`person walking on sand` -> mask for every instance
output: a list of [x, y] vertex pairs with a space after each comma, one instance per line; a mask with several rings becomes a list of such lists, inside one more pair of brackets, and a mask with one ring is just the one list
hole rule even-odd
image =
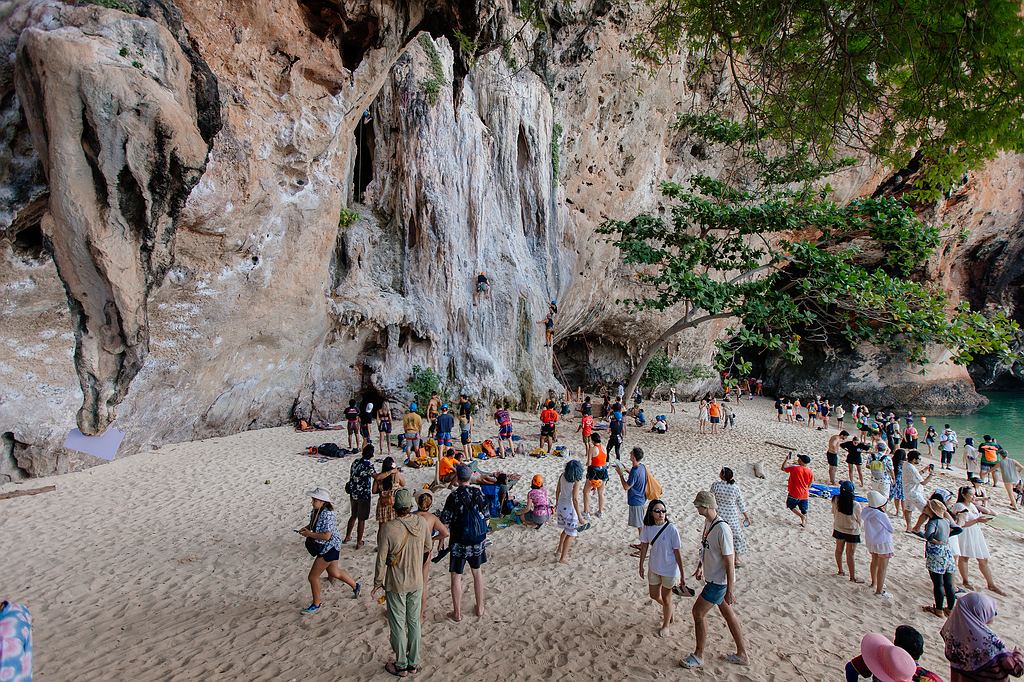
[[801, 454], [797, 456], [797, 464], [790, 465], [793, 453], [789, 451], [779, 468], [788, 475], [786, 507], [800, 519], [801, 527], [806, 527], [806, 516], [808, 512], [809, 490], [814, 478], [813, 473], [809, 466], [811, 459], [808, 455]]
[[589, 524], [580, 525], [582, 517], [579, 504], [579, 495], [581, 484], [584, 474], [583, 466], [578, 460], [572, 459], [566, 463], [563, 473], [559, 478], [556, 487], [556, 505], [557, 523], [561, 531], [556, 552], [559, 558], [559, 563], [567, 564], [571, 543], [578, 535], [579, 531], [588, 528]]
[[674, 414], [676, 411], [677, 395], [675, 387], [670, 387], [670, 413]]
[[1014, 488], [1022, 479], [1022, 473], [1024, 473], [1024, 465], [1009, 457], [1006, 449], [1000, 449], [999, 474], [1010, 501], [1010, 506], [1015, 511], [1019, 510], [1016, 501]]
[[[662, 622], [658, 637], [668, 636], [670, 625], [673, 621], [673, 592], [686, 593], [693, 597], [694, 591], [685, 584], [685, 570], [680, 549], [681, 545], [678, 530], [667, 517], [667, 506], [661, 499], [651, 500], [647, 508], [640, 537], [639, 575], [642, 579], [647, 577], [650, 598], [661, 606]], [[650, 562], [645, 576], [645, 561], [650, 552]]]
[[365, 522], [369, 518], [372, 493], [372, 484], [376, 473], [372, 460], [374, 453], [374, 446], [370, 444], [363, 448], [361, 457], [353, 462], [350, 469], [350, 478], [346, 486], [346, 491], [350, 497], [351, 510], [347, 525], [346, 534], [341, 543], [346, 544], [351, 540], [353, 528], [357, 527], [357, 536], [356, 549], [360, 549], [363, 545]]
[[957, 502], [949, 509], [956, 524], [963, 529], [958, 539], [959, 556], [957, 558], [958, 568], [964, 587], [969, 590], [975, 589], [969, 580], [968, 570], [970, 559], [976, 559], [979, 569], [985, 579], [988, 590], [1000, 595], [1005, 595], [1005, 592], [996, 585], [989, 564], [990, 553], [983, 532], [981, 524], [987, 523], [992, 517], [984, 505], [976, 505], [974, 486], [969, 485], [958, 488]]
[[419, 672], [420, 660], [422, 594], [425, 588], [422, 558], [432, 547], [431, 528], [426, 519], [412, 513], [414, 507], [412, 492], [404, 487], [395, 492], [394, 499], [395, 518], [387, 522], [379, 531], [372, 597], [384, 590], [391, 646], [396, 659], [385, 664], [385, 670], [395, 676], [404, 677]]
[[448, 619], [454, 622], [461, 622], [462, 575], [468, 562], [472, 574], [477, 616], [483, 616], [485, 611], [485, 587], [482, 567], [487, 561], [485, 548], [489, 504], [479, 488], [471, 485], [472, 471], [469, 467], [461, 464], [456, 467], [458, 486], [448, 497], [439, 518], [449, 527], [451, 536], [449, 562], [453, 610]]
[[[434, 498], [430, 491], [424, 490], [416, 498], [417, 508], [416, 515], [425, 520], [431, 532], [432, 545], [436, 543], [439, 548], [444, 546], [446, 540], [449, 536], [448, 528], [430, 510]], [[422, 622], [426, 612], [431, 549], [423, 554], [423, 582], [420, 618]]]
[[891, 600], [891, 595], [884, 589], [888, 563], [894, 554], [893, 529], [888, 516], [884, 510], [887, 500], [882, 494], [876, 491], [870, 491], [867, 495], [867, 507], [861, 510], [861, 519], [865, 545], [871, 556], [869, 571], [870, 575], [870, 587], [874, 588], [876, 595]]
[[946, 516], [947, 509], [941, 500], [929, 500], [928, 510], [932, 516], [925, 525], [925, 562], [933, 586], [934, 606], [924, 606], [923, 610], [939, 617], [948, 617], [955, 603], [956, 599], [953, 583], [953, 578], [956, 568], [950, 540], [952, 535], [959, 533], [961, 529], [953, 526]]
[[[749, 548], [743, 529], [744, 524], [749, 526], [751, 522], [742, 493], [734, 478], [734, 473], [729, 467], [723, 467], [720, 472], [720, 479], [711, 484], [710, 491], [715, 495], [718, 515], [729, 524], [732, 533], [736, 557], [734, 563], [737, 568], [741, 566], [740, 557], [748, 552]], [[742, 525], [740, 518], [741, 513], [743, 520]]]
[[848, 467], [848, 480], [853, 480], [854, 467], [856, 469], [859, 484], [863, 489], [864, 483], [862, 470], [863, 460], [863, 454], [868, 448], [867, 444], [862, 443], [860, 438], [856, 436], [850, 440], [840, 443], [839, 447], [847, 452], [846, 460]]
[[370, 427], [373, 422], [375, 417], [374, 410], [374, 404], [367, 401], [360, 411], [359, 420], [359, 432], [361, 439], [360, 448], [364, 448], [371, 443], [370, 431]]
[[[638, 535], [642, 532], [644, 512], [644, 506], [646, 502], [646, 488], [647, 482], [646, 469], [641, 463], [644, 456], [643, 450], [639, 447], [635, 447], [630, 451], [631, 467], [628, 477], [624, 476], [621, 465], [615, 465], [623, 489], [627, 492], [627, 504], [629, 509], [628, 518], [628, 525], [637, 529]], [[639, 544], [630, 544], [631, 549], [639, 551]]]
[[682, 666], [688, 669], [702, 668], [707, 632], [706, 616], [716, 604], [726, 623], [736, 646], [736, 653], [725, 656], [727, 662], [744, 666], [748, 664], [744, 641], [738, 617], [733, 607], [735, 603], [734, 589], [735, 584], [734, 550], [730, 526], [717, 516], [715, 496], [710, 491], [699, 491], [693, 502], [699, 515], [705, 519], [698, 564], [693, 576], [698, 580], [704, 580], [706, 584], [692, 607], [696, 642], [694, 651], [683, 661]]
[[838, 496], [832, 499], [833, 523], [833, 537], [836, 541], [835, 550], [835, 558], [838, 576], [845, 576], [842, 562], [844, 551], [850, 580], [856, 584], [864, 581], [856, 579], [855, 560], [855, 553], [857, 546], [861, 541], [862, 505], [855, 500], [854, 487], [853, 482], [843, 480], [840, 484], [840, 491]]
[[514, 455], [513, 438], [513, 421], [509, 409], [509, 403], [499, 403], [494, 414], [494, 420], [498, 428], [498, 447], [500, 455], [506, 452], [504, 445], [507, 443], [507, 450], [508, 456]]
[[321, 608], [321, 597], [320, 576], [326, 571], [330, 579], [340, 580], [352, 589], [354, 598], [358, 598], [362, 586], [338, 565], [340, 547], [336, 525], [336, 517], [328, 490], [319, 487], [307, 491], [312, 507], [309, 524], [296, 532], [306, 539], [306, 548], [315, 558], [307, 577], [311, 588], [312, 596], [311, 604], [301, 611], [306, 615], [318, 613]]
[[836, 473], [839, 462], [839, 457], [840, 443], [845, 439], [849, 437], [849, 433], [844, 430], [829, 437], [826, 450], [826, 456], [828, 464], [828, 473], [830, 485], [836, 485]]

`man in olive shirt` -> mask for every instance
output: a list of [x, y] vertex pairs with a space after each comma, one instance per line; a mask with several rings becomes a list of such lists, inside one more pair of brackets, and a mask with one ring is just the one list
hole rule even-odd
[[422, 426], [422, 418], [416, 413], [417, 404], [414, 402], [409, 405], [409, 410], [404, 416], [402, 421], [404, 434], [403, 451], [405, 453], [407, 461], [410, 457], [410, 452], [415, 452], [418, 448]]
[[412, 513], [414, 506], [412, 491], [402, 487], [394, 493], [394, 508], [397, 516], [379, 529], [373, 591], [370, 596], [376, 597], [382, 589], [385, 593], [391, 646], [395, 654], [395, 661], [386, 663], [385, 670], [394, 675], [418, 673], [420, 654], [420, 616], [424, 556], [430, 552], [432, 543], [430, 526], [425, 519]]

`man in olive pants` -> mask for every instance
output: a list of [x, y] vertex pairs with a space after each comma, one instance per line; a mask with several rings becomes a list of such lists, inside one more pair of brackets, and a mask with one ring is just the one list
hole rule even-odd
[[412, 513], [414, 506], [412, 491], [403, 487], [395, 492], [394, 503], [396, 518], [386, 523], [379, 532], [373, 591], [371, 595], [375, 597], [383, 589], [386, 596], [387, 616], [390, 632], [390, 643], [395, 655], [395, 661], [386, 663], [385, 670], [393, 675], [404, 676], [419, 671], [421, 593], [424, 588], [422, 577], [423, 556], [430, 552], [432, 543], [428, 521]]

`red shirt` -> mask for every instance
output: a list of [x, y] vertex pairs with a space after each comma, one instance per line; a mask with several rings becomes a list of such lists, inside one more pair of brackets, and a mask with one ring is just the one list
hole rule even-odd
[[555, 424], [558, 420], [558, 414], [555, 410], [548, 408], [541, 411], [540, 416], [541, 421], [545, 424]]
[[593, 430], [593, 417], [589, 415], [584, 415], [581, 420], [582, 434], [584, 437], [588, 437], [592, 434]]
[[810, 486], [813, 481], [813, 471], [808, 467], [800, 465], [792, 465], [782, 469], [789, 474], [789, 479], [787, 488], [788, 496], [798, 500], [805, 500], [809, 498], [809, 490]]

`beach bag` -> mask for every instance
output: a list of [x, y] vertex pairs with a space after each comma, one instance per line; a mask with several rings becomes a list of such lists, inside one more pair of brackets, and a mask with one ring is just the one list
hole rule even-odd
[[981, 454], [982, 462], [988, 465], [993, 465], [998, 463], [998, 450], [996, 446], [990, 443], [986, 443], [981, 445], [978, 449]]
[[481, 443], [481, 448], [484, 453], [486, 453], [487, 457], [497, 457], [498, 455], [494, 448], [493, 442], [489, 438]]
[[478, 510], [472, 499], [470, 494], [465, 487], [459, 487], [454, 494], [462, 496], [458, 498], [462, 505], [463, 511], [454, 525], [452, 534], [458, 543], [464, 545], [476, 545], [481, 543], [485, 540], [488, 528], [486, 520], [482, 513]]
[[322, 443], [317, 449], [318, 454], [328, 457], [337, 458], [342, 457], [344, 453], [342, 452], [340, 447], [335, 443]]
[[[307, 551], [311, 556], [315, 557], [319, 556], [322, 542], [314, 539], [306, 537], [304, 544]], [[319, 516], [319, 510], [314, 517], [311, 513], [311, 518], [309, 526], [310, 530], [314, 527]]]
[[660, 499], [663, 494], [663, 489], [661, 485], [654, 477], [649, 467], [645, 466], [646, 476], [646, 483], [645, 496], [647, 500], [651, 500]]

